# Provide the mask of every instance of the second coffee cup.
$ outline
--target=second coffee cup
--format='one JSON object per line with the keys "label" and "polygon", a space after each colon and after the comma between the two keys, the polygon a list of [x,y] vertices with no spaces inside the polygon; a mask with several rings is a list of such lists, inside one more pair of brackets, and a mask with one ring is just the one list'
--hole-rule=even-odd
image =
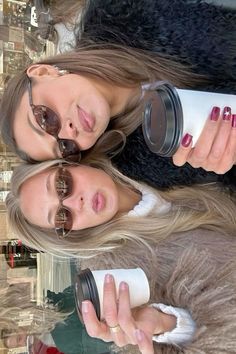
{"label": "second coffee cup", "polygon": [[133,269],[117,269],[103,270],[91,271],[90,269],[86,269],[77,274],[75,282],[75,299],[78,315],[82,321],[82,313],[81,309],[83,300],[89,300],[93,303],[98,319],[103,319],[103,289],[105,277],[106,274],[111,274],[114,278],[118,297],[119,284],[124,280],[129,286],[130,300],[131,308],[137,307],[142,305],[148,302],[150,297],[150,290],[148,280],[144,272],[141,268],[137,268]]}
{"label": "second coffee cup", "polygon": [[168,157],[173,155],[179,147],[182,137],[187,133],[193,135],[193,147],[200,135],[206,121],[210,116],[213,107],[217,106],[223,111],[224,107],[228,106],[236,113],[236,96],[234,95],[188,90],[178,89],[166,82],[161,82],[149,88],[145,87],[145,104],[143,122],[143,132],[145,140],[150,150],[161,156]]}

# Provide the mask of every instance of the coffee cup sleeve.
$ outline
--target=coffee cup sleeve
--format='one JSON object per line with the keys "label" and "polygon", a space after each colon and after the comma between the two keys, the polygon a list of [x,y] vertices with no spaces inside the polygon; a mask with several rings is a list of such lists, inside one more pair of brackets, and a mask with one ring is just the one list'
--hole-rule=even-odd
{"label": "coffee cup sleeve", "polygon": [[155,304],[156,303],[149,305],[162,312],[170,315],[174,315],[176,318],[176,327],[171,331],[163,333],[159,335],[153,335],[153,341],[160,343],[164,343],[173,345],[177,346],[191,341],[194,335],[196,329],[196,325],[190,314],[187,310],[181,308],[170,306],[161,303]]}

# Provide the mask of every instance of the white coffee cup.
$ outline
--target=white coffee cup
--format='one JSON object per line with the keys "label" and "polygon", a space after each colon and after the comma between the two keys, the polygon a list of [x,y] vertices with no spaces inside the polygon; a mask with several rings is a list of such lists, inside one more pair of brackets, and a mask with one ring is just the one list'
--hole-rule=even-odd
{"label": "white coffee cup", "polygon": [[136,268],[134,269],[119,269],[101,270],[91,271],[90,269],[86,269],[80,272],[77,276],[75,284],[75,291],[76,303],[79,316],[81,317],[81,309],[82,301],[86,300],[90,300],[93,304],[95,308],[96,313],[99,319],[103,319],[103,290],[106,273],[113,275],[116,287],[117,295],[117,299],[118,297],[119,286],[122,281],[124,281],[129,285],[130,301],[131,308],[137,307],[142,305],[148,302],[150,298],[150,289],[147,277],[143,270],[140,268]]}
{"label": "white coffee cup", "polygon": [[229,107],[236,113],[236,95],[224,94],[200,91],[178,89],[166,82],[160,82],[146,91],[147,95],[144,112],[143,127],[143,132],[145,140],[150,150],[161,156],[172,156],[179,147],[182,137],[187,133],[193,135],[193,147],[199,137],[207,119],[209,119],[212,110],[215,105],[223,111],[224,107]]}

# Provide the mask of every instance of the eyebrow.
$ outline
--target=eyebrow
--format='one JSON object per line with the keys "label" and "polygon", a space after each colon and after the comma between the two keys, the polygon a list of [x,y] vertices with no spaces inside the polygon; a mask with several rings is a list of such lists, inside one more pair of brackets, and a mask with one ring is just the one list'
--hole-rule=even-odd
{"label": "eyebrow", "polygon": [[[30,119],[29,115],[27,113],[27,121],[32,130],[36,132],[37,134],[41,136],[45,136],[47,133],[34,126],[34,125]],[[56,139],[55,140],[56,144],[53,144],[53,148],[52,149],[54,154],[56,158],[61,158],[61,157],[58,152],[58,143]]]}

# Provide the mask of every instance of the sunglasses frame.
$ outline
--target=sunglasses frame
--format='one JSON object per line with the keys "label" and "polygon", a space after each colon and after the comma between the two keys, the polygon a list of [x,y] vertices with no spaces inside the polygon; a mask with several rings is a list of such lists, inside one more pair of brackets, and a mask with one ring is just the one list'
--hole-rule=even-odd
{"label": "sunglasses frame", "polygon": [[[31,108],[34,115],[35,116],[34,111],[36,107],[44,107],[44,108],[53,112],[57,118],[58,124],[58,129],[56,133],[54,134],[49,133],[49,132],[41,127],[36,118],[36,116],[35,119],[38,125],[48,134],[54,137],[56,140],[63,158],[70,161],[79,162],[81,159],[81,152],[79,148],[76,143],[72,140],[71,139],[67,139],[59,138],[58,135],[61,129],[61,123],[57,115],[57,114],[45,105],[36,105],[33,103],[32,92],[32,83],[30,77],[28,77],[28,84],[27,89],[28,87],[29,100],[29,104]],[[65,154],[65,149],[64,151],[63,147],[65,141],[70,142],[77,146],[78,150],[79,151],[73,154]]]}
{"label": "sunglasses frame", "polygon": [[[54,224],[56,224],[55,222],[56,216],[59,210],[63,209],[62,208],[66,210],[71,214],[72,224],[73,226],[73,219],[71,210],[63,205],[63,201],[69,197],[70,197],[72,193],[73,184],[72,182],[72,187],[70,193],[65,197],[61,197],[57,191],[56,183],[56,179],[60,170],[66,170],[67,174],[69,174],[71,178],[71,174],[61,163],[57,168],[57,169],[54,182],[55,188],[59,201],[59,205],[56,212],[54,220]],[[61,235],[58,231],[62,229],[63,228],[56,228],[56,225],[55,227],[55,231],[59,239],[65,239],[69,234],[72,230],[72,228],[65,233],[66,234]],[[71,180],[73,180],[72,177]]]}

